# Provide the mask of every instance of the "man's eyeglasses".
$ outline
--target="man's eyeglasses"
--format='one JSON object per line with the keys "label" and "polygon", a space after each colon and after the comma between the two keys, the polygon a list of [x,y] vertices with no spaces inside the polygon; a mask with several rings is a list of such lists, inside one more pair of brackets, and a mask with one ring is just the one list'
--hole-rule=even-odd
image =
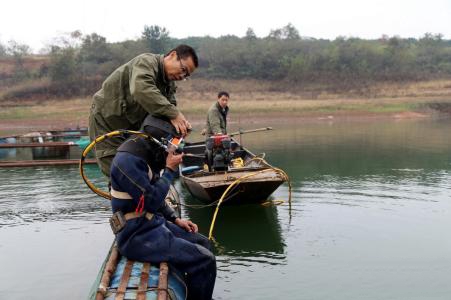
{"label": "man's eyeglasses", "polygon": [[190,77],[190,74],[187,67],[183,64],[181,59],[180,58],[179,56],[178,59],[180,63],[180,67],[184,75],[183,74],[184,79],[188,79],[186,78]]}

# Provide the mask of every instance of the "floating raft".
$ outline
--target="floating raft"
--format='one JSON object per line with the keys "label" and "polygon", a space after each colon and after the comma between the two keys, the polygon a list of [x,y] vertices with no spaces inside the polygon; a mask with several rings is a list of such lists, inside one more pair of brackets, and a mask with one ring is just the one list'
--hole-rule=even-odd
{"label": "floating raft", "polygon": [[[47,166],[70,165],[78,165],[80,161],[79,159],[56,159],[52,160],[34,160],[12,161],[0,161],[0,167],[24,167],[43,166]],[[96,163],[96,159],[87,159],[83,162],[86,164],[92,164]]]}

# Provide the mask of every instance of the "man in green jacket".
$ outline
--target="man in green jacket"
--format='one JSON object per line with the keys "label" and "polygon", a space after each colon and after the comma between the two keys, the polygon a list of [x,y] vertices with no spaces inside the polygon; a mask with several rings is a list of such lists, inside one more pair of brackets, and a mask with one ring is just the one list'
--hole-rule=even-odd
{"label": "man in green jacket", "polygon": [[228,106],[229,97],[229,93],[224,91],[218,92],[218,99],[209,109],[207,114],[206,131],[207,136],[218,134],[227,134],[227,114],[229,109]]}
{"label": "man in green jacket", "polygon": [[[179,45],[164,56],[150,53],[141,54],[118,68],[103,82],[102,87],[94,96],[89,118],[89,134],[91,141],[99,136],[119,129],[138,130],[147,114],[169,119],[179,133],[184,136],[191,127],[190,124],[176,106],[176,100],[175,96],[176,88],[175,81],[183,80],[190,76],[198,66],[198,58],[193,48],[186,45]],[[102,172],[109,178],[111,162],[119,145],[124,141],[123,137],[115,136],[96,145],[96,159]]]}

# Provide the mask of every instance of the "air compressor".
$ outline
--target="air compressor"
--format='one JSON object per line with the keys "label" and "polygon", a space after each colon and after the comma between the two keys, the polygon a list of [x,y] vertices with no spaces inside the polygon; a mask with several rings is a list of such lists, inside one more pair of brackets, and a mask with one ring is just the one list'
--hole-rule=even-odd
{"label": "air compressor", "polygon": [[205,150],[206,163],[210,172],[215,171],[227,171],[232,158],[232,147],[231,137],[228,135],[214,135],[207,138],[206,143],[206,152]]}

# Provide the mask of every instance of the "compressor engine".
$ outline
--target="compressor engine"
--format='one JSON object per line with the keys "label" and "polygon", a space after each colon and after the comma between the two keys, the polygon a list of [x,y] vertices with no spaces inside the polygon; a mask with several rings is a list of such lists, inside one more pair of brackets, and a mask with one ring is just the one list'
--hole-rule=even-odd
{"label": "compressor engine", "polygon": [[231,147],[231,140],[230,136],[226,135],[214,135],[206,139],[206,151],[205,155],[206,157],[206,161],[209,171],[225,171],[227,170],[232,158]]}

